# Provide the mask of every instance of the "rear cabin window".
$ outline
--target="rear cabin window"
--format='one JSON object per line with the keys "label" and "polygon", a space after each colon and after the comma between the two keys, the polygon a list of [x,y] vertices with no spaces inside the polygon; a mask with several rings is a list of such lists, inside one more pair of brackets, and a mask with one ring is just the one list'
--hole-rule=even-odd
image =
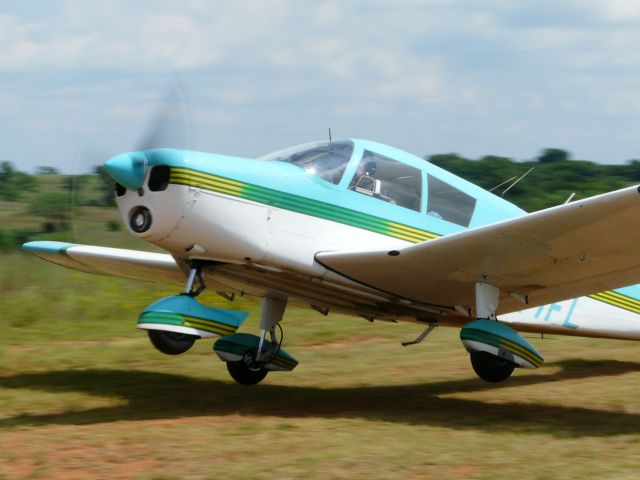
{"label": "rear cabin window", "polygon": [[355,175],[350,184],[348,189],[406,208],[416,211],[420,211],[421,205],[422,177],[419,169],[369,151],[365,150]]}
{"label": "rear cabin window", "polygon": [[427,214],[468,228],[474,212],[476,204],[476,199],[464,193],[450,185],[430,175],[427,175],[428,185]]}

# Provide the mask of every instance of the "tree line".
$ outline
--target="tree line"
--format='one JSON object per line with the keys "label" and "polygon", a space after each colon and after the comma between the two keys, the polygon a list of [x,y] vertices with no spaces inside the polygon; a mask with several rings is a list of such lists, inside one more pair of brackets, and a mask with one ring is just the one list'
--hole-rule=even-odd
{"label": "tree line", "polygon": [[[510,158],[490,155],[477,159],[468,159],[454,153],[433,155],[427,158],[432,163],[449,171],[486,189],[493,189],[507,180],[519,177],[533,167],[530,173],[505,194],[505,199],[530,212],[564,203],[573,192],[576,199],[583,198],[618,189],[640,181],[640,160],[632,160],[624,164],[614,164],[608,165],[572,159],[570,153],[563,149],[544,149],[538,157],[530,161],[518,162]],[[510,184],[508,183],[492,191],[498,195]]]}
{"label": "tree line", "polygon": [[[48,166],[38,167],[35,175],[19,171],[11,162],[3,161],[0,165],[0,201],[25,204],[24,213],[41,219],[40,223],[34,222],[30,227],[25,227],[22,221],[20,225],[0,224],[0,252],[16,247],[38,235],[69,231],[72,218],[82,206],[107,207],[114,206],[113,183],[102,166],[96,168],[93,175],[61,175],[57,169]],[[115,229],[112,224],[106,228]]]}

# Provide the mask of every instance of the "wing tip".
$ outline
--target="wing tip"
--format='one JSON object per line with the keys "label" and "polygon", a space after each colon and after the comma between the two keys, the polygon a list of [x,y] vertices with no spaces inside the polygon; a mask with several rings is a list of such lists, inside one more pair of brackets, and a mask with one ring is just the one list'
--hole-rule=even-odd
{"label": "wing tip", "polygon": [[54,241],[33,241],[22,244],[22,249],[25,251],[36,255],[41,254],[64,254],[68,249],[76,244],[66,242]]}

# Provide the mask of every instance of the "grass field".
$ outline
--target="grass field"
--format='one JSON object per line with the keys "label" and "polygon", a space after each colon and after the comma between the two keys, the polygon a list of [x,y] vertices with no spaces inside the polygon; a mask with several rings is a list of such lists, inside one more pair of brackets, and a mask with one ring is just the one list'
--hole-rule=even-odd
{"label": "grass field", "polygon": [[[340,316],[322,317],[314,312],[291,309],[285,317],[286,347],[302,361],[294,372],[271,374],[260,387],[235,386],[211,350],[211,341],[203,341],[183,356],[169,358],[155,351],[134,324],[138,312],[155,298],[174,292],[171,287],[135,283],[71,272],[16,253],[2,258],[1,288],[2,337],[0,391],[0,478],[129,478],[152,479],[193,478],[377,478],[636,478],[640,460],[640,344],[627,342],[558,337],[533,341],[545,355],[548,363],[538,371],[521,371],[500,387],[484,384],[473,375],[455,330],[438,329],[423,346],[401,347],[400,342],[417,334],[416,326],[379,324]],[[256,306],[245,304],[253,312],[247,330],[255,329]],[[225,302],[208,294],[207,301]]]}
{"label": "grass field", "polygon": [[[422,346],[402,347],[400,341],[414,338],[420,330],[413,325],[379,323],[335,315],[324,317],[311,310],[289,309],[285,316],[285,348],[301,361],[292,373],[273,373],[258,387],[240,387],[231,381],[224,366],[211,351],[211,341],[202,341],[184,355],[170,358],[156,351],[135,324],[139,312],[154,300],[177,291],[175,287],[132,282],[72,272],[17,252],[0,257],[0,362],[0,478],[245,479],[410,478],[478,479],[637,478],[640,458],[640,343],[561,337],[530,340],[547,359],[540,371],[518,370],[510,380],[494,387],[476,378],[455,329],[437,329]],[[111,210],[82,209],[80,241],[134,246],[121,232],[103,232],[97,227],[116,214]],[[252,311],[243,331],[256,332],[257,306],[240,300],[231,304],[205,291],[203,301]],[[90,225],[96,226],[94,234],[86,234]]]}

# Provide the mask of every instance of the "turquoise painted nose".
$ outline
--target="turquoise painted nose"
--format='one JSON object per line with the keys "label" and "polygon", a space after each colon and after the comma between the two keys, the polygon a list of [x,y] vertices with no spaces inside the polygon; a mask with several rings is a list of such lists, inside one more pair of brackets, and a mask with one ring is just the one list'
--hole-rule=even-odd
{"label": "turquoise painted nose", "polygon": [[141,187],[145,177],[147,165],[147,159],[144,152],[130,152],[115,156],[107,161],[104,166],[111,178],[128,189],[135,190]]}

